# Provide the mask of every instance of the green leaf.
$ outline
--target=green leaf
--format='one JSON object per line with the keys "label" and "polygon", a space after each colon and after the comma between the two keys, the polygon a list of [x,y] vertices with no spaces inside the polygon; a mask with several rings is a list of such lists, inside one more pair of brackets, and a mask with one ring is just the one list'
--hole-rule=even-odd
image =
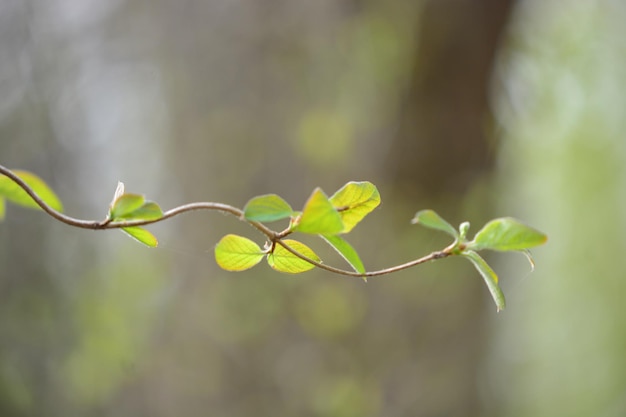
{"label": "green leaf", "polygon": [[143,195],[128,193],[124,193],[124,183],[118,182],[114,197],[109,210],[109,218],[118,221],[149,220],[155,220],[163,217],[163,212],[159,205],[152,201],[146,201]]}
{"label": "green leaf", "polygon": [[253,241],[244,237],[232,234],[228,234],[221,239],[216,246],[214,251],[217,264],[223,269],[229,271],[242,271],[250,268],[258,264],[265,255],[264,251]]}
{"label": "green leaf", "polygon": [[340,215],[320,188],[316,188],[305,205],[301,215],[294,229],[295,230],[303,233],[327,235],[331,235],[343,232],[344,226]]}
{"label": "green leaf", "polygon": [[363,274],[366,272],[365,268],[358,254],[354,248],[345,240],[341,237],[337,235],[330,236],[322,236],[322,238],[338,252],[350,265],[356,272]]}
{"label": "green leaf", "polygon": [[[63,206],[60,200],[57,196],[48,186],[44,181],[34,174],[27,171],[17,170],[11,171],[25,182],[47,205],[59,212],[63,210]],[[40,207],[21,187],[8,177],[0,174],[0,195],[13,203],[30,208],[40,209]]]}
{"label": "green leaf", "polygon": [[119,218],[123,218],[138,209],[143,205],[145,201],[145,197],[143,195],[133,194],[123,194],[115,200],[113,205],[110,210],[110,218],[116,219]]}
{"label": "green leaf", "polygon": [[362,219],[379,205],[381,201],[380,195],[376,187],[370,182],[365,181],[363,182],[350,182],[345,185],[332,196],[331,195],[330,201],[340,215],[344,225],[343,233],[349,233]]}
{"label": "green leaf", "polygon": [[158,241],[156,237],[152,233],[145,229],[137,226],[127,227],[121,228],[121,230],[136,240],[150,247],[157,247]]}
{"label": "green leaf", "polygon": [[5,217],[5,199],[0,197],[0,221],[2,221]]}
{"label": "green leaf", "polygon": [[454,227],[453,227],[445,220],[434,211],[429,209],[418,211],[412,220],[412,224],[420,224],[428,228],[442,231],[447,233],[457,240],[459,238],[459,234]]}
{"label": "green leaf", "polygon": [[466,250],[460,254],[469,259],[473,264],[483,278],[489,290],[496,305],[498,312],[505,308],[505,300],[504,295],[498,284],[498,278],[496,274],[486,261],[475,252],[470,250]]}
{"label": "green leaf", "polygon": [[293,213],[293,210],[287,202],[276,194],[270,194],[251,198],[244,208],[244,216],[247,220],[263,222],[270,222],[279,220],[290,217]]}
{"label": "green leaf", "polygon": [[116,189],[112,200],[110,204],[110,209],[112,208],[118,198],[122,196],[125,192],[125,186],[123,182],[119,181],[118,181]]}
{"label": "green leaf", "polygon": [[[290,273],[294,274],[304,272],[314,268],[314,265],[298,257],[277,243],[272,253],[268,254],[267,260],[269,265],[274,269],[280,272]],[[294,240],[286,239],[281,241],[292,249],[310,259],[315,261],[320,262],[320,259],[309,247],[302,243]]]}
{"label": "green leaf", "polygon": [[160,207],[157,203],[150,201],[146,201],[138,208],[122,216],[115,218],[115,220],[124,220],[128,221],[133,220],[153,220],[161,218],[164,215]]}
{"label": "green leaf", "polygon": [[466,221],[462,223],[461,223],[459,227],[459,240],[462,241],[466,241],[467,233],[469,232],[470,224],[470,223]]}
{"label": "green leaf", "polygon": [[467,247],[468,249],[477,251],[485,249],[501,251],[519,251],[543,244],[547,241],[547,236],[539,231],[523,224],[515,219],[511,218],[499,218],[489,222],[475,235],[474,240],[468,243]]}

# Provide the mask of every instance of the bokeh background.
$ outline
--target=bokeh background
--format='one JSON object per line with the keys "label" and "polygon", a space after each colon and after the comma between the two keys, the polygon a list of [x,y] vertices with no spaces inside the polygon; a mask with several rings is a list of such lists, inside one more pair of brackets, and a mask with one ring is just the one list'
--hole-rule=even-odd
{"label": "bokeh background", "polygon": [[[217,269],[211,251],[223,233],[240,233],[263,243],[262,236],[236,219],[213,213],[191,213],[149,228],[160,237],[159,249],[146,249],[117,231],[93,232],[67,227],[38,212],[10,206],[0,229],[0,416],[355,416],[626,416],[625,212],[626,208],[626,3],[619,0],[475,0],[471,1],[279,0],[1,0],[0,5],[0,164],[36,172],[59,193],[70,216],[103,219],[118,179],[131,191],[145,194],[166,208],[192,201],[219,201],[242,207],[251,196],[274,192],[299,208],[316,185],[330,194],[349,180],[370,180],[379,187],[384,203],[348,236],[371,270],[417,258],[448,243],[444,237],[409,224],[417,209],[433,208],[456,224],[469,219],[474,231],[489,218],[510,214],[550,234],[549,244],[534,251],[537,268],[533,274],[522,256],[490,254],[508,300],[508,308],[498,315],[479,275],[464,260],[448,259],[365,282],[320,271],[293,276],[276,273],[264,264],[241,274]],[[342,261],[319,244],[316,248],[327,262],[340,265]]]}

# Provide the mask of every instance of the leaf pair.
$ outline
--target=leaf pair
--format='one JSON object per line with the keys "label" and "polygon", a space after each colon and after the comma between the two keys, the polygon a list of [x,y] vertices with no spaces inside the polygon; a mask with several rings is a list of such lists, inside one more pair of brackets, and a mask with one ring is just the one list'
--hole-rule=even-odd
{"label": "leaf pair", "polygon": [[[313,264],[293,253],[293,251],[315,262],[321,262],[319,256],[310,248],[301,242],[291,239],[283,239],[264,250],[252,240],[234,234],[230,234],[223,237],[215,247],[215,255],[216,261],[221,268],[228,271],[241,271],[249,269],[256,265],[266,256],[269,265],[277,271],[295,274],[308,271],[314,268]],[[365,274],[365,269],[355,250],[344,240],[339,236],[323,236],[322,238],[340,253],[356,272]]]}
{"label": "leaf pair", "polygon": [[270,222],[287,218],[291,219],[289,231],[318,235],[343,257],[357,273],[365,274],[365,268],[355,249],[344,239],[338,235],[349,233],[368,214],[381,203],[380,195],[376,187],[371,182],[349,182],[340,189],[329,198],[319,187],[315,189],[305,204],[301,212],[294,211],[289,204],[276,194],[265,195],[253,198],[246,205],[244,209],[244,218],[249,221]]}
{"label": "leaf pair", "polygon": [[244,209],[244,218],[249,221],[270,222],[292,217],[292,231],[296,231],[309,234],[332,235],[349,232],[369,213],[380,204],[380,195],[375,186],[369,182],[349,182],[329,198],[319,187],[315,189],[305,204],[302,212],[294,211],[288,203],[276,194],[271,194],[259,196],[249,200]]}
{"label": "leaf pair", "polygon": [[307,271],[315,267],[314,265],[302,259],[291,252],[282,245],[287,246],[293,250],[314,261],[320,262],[319,258],[309,247],[302,243],[295,240],[285,239],[269,248],[263,250],[253,241],[244,237],[232,234],[228,234],[219,241],[215,248],[215,255],[216,261],[221,268],[228,271],[242,271],[251,268],[256,265],[265,257],[267,257],[267,261],[270,266],[277,271],[294,274]]}
{"label": "leaf pair", "polygon": [[328,236],[351,232],[350,231],[368,214],[376,208],[381,202],[380,195],[376,187],[371,182],[349,182],[329,198],[318,188],[313,192],[304,207],[302,213],[294,222],[293,230],[304,233]]}
{"label": "leaf pair", "polygon": [[456,240],[449,248],[450,254],[463,256],[471,262],[483,278],[499,311],[505,308],[505,298],[498,284],[498,276],[481,256],[477,252],[481,250],[510,251],[524,252],[533,268],[534,263],[527,249],[543,244],[548,240],[546,235],[512,218],[508,217],[491,220],[475,235],[473,240],[468,242],[466,236],[469,229],[469,223],[465,222],[460,225],[459,232],[433,210],[422,210],[415,215],[412,223],[418,223],[426,227],[444,232],[452,236]]}
{"label": "leaf pair", "polygon": [[485,224],[470,243],[466,241],[466,234],[470,224],[467,222],[462,223],[458,232],[453,226],[432,210],[422,210],[417,213],[411,222],[414,224],[420,224],[428,228],[443,231],[460,241],[458,246],[463,246],[464,249],[478,251],[486,249],[500,251],[523,251],[536,246],[543,244],[547,241],[547,236],[541,232],[522,223],[514,218],[508,217],[494,219]]}
{"label": "leaf pair", "polygon": [[[15,204],[25,207],[37,209],[41,209],[39,205],[35,202],[31,196],[19,186],[10,178],[0,174],[0,221],[4,219],[5,213],[5,199]],[[12,172],[28,185],[37,195],[43,201],[49,206],[55,210],[61,212],[63,211],[63,206],[60,200],[57,196],[44,181],[34,174],[27,171],[19,170],[13,170]]]}
{"label": "leaf pair", "polygon": [[[108,218],[114,222],[141,221],[149,221],[158,219],[163,216],[163,212],[157,203],[150,201],[146,201],[144,195],[132,194],[126,194],[124,191],[124,184],[119,182],[112,202],[109,209]],[[121,230],[138,241],[150,247],[155,247],[159,244],[157,238],[149,231],[139,226],[121,227]]]}

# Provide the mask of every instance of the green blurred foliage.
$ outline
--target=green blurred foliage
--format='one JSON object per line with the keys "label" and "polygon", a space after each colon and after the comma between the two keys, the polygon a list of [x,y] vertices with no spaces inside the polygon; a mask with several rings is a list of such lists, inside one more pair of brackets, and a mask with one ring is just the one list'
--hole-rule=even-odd
{"label": "green blurred foliage", "polygon": [[71,349],[60,366],[60,379],[68,398],[80,406],[88,406],[99,405],[108,400],[130,379],[141,369],[140,360],[144,357],[146,349],[149,345],[150,336],[159,320],[160,310],[159,306],[164,284],[162,266],[152,261],[141,263],[136,254],[126,253],[110,266],[102,266],[90,272],[76,282],[74,299],[69,307],[73,313],[73,329],[75,334]]}
{"label": "green blurred foliage", "polygon": [[367,307],[367,300],[364,296],[363,291],[357,287],[352,286],[323,283],[299,295],[295,301],[296,318],[304,330],[317,339],[333,339],[354,331],[360,327]]}
{"label": "green blurred foliage", "polygon": [[399,104],[397,97],[406,86],[410,69],[406,64],[415,46],[415,38],[412,33],[415,29],[415,17],[419,15],[420,3],[412,3],[399,2],[362,2],[360,13],[349,17],[331,34],[320,34],[314,47],[319,50],[318,62],[310,62],[315,79],[311,80],[310,93],[313,107],[305,109],[298,117],[294,144],[299,155],[315,166],[322,168],[338,164],[354,156],[363,140],[362,136],[369,131],[375,131],[383,127],[388,117],[396,112]]}
{"label": "green blurred foliage", "polygon": [[491,379],[496,394],[493,400],[502,407],[495,415],[525,416],[620,416],[626,414],[626,361],[623,352],[626,345],[624,304],[620,299],[625,292],[623,249],[625,179],[623,166],[626,156],[623,137],[626,127],[624,91],[626,87],[626,34],[623,23],[626,18],[626,7],[620,2],[601,1],[533,2],[520,7],[500,68],[499,79],[502,87],[496,95],[499,122],[503,129],[501,188],[504,197],[501,206],[547,231],[551,239],[545,250],[537,251],[537,264],[541,265],[531,279],[525,279],[507,291],[510,303],[518,305],[496,327]]}

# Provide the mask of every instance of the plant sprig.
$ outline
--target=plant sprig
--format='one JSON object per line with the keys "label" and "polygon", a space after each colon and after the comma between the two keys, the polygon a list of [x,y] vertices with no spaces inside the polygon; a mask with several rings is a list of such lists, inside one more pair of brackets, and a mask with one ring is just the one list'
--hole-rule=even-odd
{"label": "plant sprig", "polygon": [[[469,222],[464,222],[456,229],[433,210],[420,210],[411,222],[449,234],[454,240],[450,245],[441,250],[399,265],[375,271],[367,271],[356,250],[343,237],[381,203],[380,194],[371,182],[348,182],[329,198],[319,187],[314,190],[301,211],[293,210],[290,204],[276,194],[270,194],[254,197],[241,209],[227,204],[212,202],[187,203],[164,212],[157,203],[145,199],[143,195],[124,192],[124,184],[119,182],[105,218],[99,221],[77,219],[63,214],[61,201],[45,182],[33,173],[20,170],[9,170],[0,164],[0,221],[5,217],[5,200],[25,207],[41,209],[57,220],[71,226],[95,230],[120,229],[136,240],[150,247],[158,246],[158,239],[144,227],[192,210],[214,210],[233,215],[257,229],[266,239],[263,248],[247,237],[230,234],[223,237],[217,244],[214,251],[216,262],[225,271],[242,271],[253,267],[265,258],[270,267],[280,272],[295,274],[318,268],[338,274],[364,278],[385,275],[413,267],[427,262],[452,256],[460,256],[469,260],[482,276],[499,311],[505,307],[505,298],[498,284],[498,276],[478,253],[482,250],[509,251],[523,252],[535,267],[528,249],[546,243],[547,235],[510,217],[491,220],[478,231],[472,240],[468,240]],[[290,236],[296,233],[317,235],[341,255],[352,269],[347,270],[325,264],[310,247]],[[288,227],[276,232],[265,223],[289,219]]]}

